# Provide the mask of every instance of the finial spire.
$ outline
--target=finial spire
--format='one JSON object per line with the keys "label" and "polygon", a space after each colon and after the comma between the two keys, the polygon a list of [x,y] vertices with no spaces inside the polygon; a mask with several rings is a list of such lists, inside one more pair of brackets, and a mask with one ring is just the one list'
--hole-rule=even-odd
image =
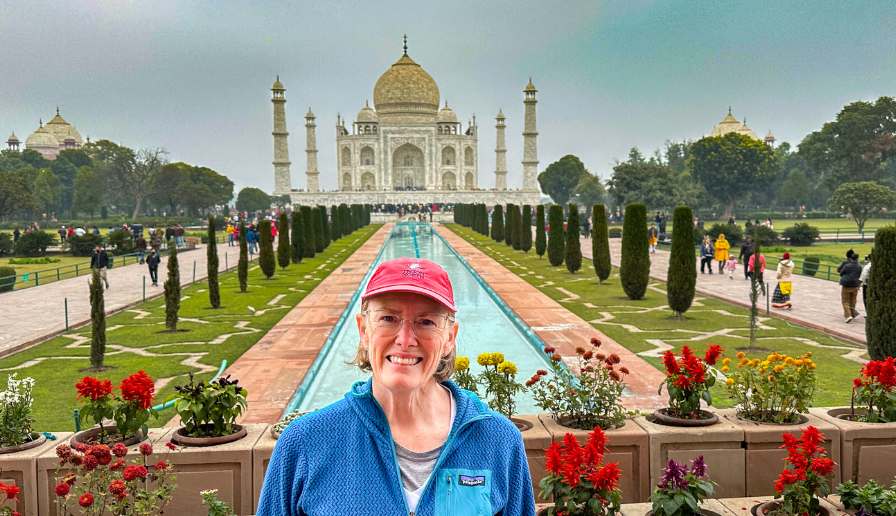
{"label": "finial spire", "polygon": [[403,55],[406,56],[407,56],[407,48],[408,50],[407,43],[407,38],[406,34],[404,34],[403,39]]}
{"label": "finial spire", "polygon": [[732,114],[732,110],[730,105],[729,104],[728,110],[728,114],[730,115]]}
{"label": "finial spire", "polygon": [[56,107],[56,115],[58,116],[60,113],[58,105]]}
{"label": "finial spire", "polygon": [[42,127],[42,118],[39,118],[39,126]]}

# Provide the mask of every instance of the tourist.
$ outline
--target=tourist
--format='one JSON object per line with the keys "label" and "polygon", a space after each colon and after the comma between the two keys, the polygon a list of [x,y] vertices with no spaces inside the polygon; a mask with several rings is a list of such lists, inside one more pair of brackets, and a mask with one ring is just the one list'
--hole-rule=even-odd
{"label": "tourist", "polygon": [[[83,227],[80,226],[75,229],[75,236],[80,237],[81,237],[85,236],[87,232],[86,231]],[[95,236],[98,233],[94,233]],[[93,228],[96,229],[96,227]]]}
{"label": "tourist", "polygon": [[729,257],[730,244],[723,233],[720,233],[715,242],[715,259],[718,263],[718,269],[719,275],[723,273],[725,263]]}
{"label": "tourist", "polygon": [[701,274],[705,273],[705,268],[708,268],[709,274],[713,274],[713,266],[714,248],[709,236],[705,234],[701,247],[701,267],[700,265]]}
{"label": "tourist", "polygon": [[759,252],[754,252],[750,257],[748,264],[751,279],[755,280],[759,285],[759,287],[763,295],[765,295],[764,272],[766,268],[766,258]]}
{"label": "tourist", "polygon": [[100,276],[105,285],[105,289],[109,290],[109,283],[107,277],[107,269],[109,265],[109,258],[105,249],[99,244],[97,244],[91,257],[90,268],[99,270]]}
{"label": "tourist", "polygon": [[234,244],[234,236],[235,230],[234,225],[228,222],[226,227],[225,232],[227,236],[227,244],[232,247]]}
{"label": "tourist", "polygon": [[13,232],[13,242],[14,244],[18,242],[19,238],[21,237],[21,233],[20,228],[16,226]]}
{"label": "tourist", "polygon": [[153,286],[158,286],[158,268],[161,261],[159,253],[154,249],[150,249],[147,257],[146,258],[146,263],[148,267],[151,281]]}
{"label": "tourist", "polygon": [[181,248],[185,246],[185,231],[182,225],[177,224],[174,230],[175,241],[177,248]]}
{"label": "tourist", "polygon": [[668,215],[665,213],[663,213],[658,226],[660,238],[661,240],[665,240],[667,231],[667,225]]}
{"label": "tourist", "polygon": [[67,238],[69,238],[69,239],[75,236],[76,236],[75,229],[71,224],[67,229]]}
{"label": "tourist", "polygon": [[792,304],[790,300],[792,293],[792,274],[795,264],[790,258],[790,254],[786,251],[782,256],[782,260],[778,262],[776,277],[778,281],[773,295],[772,306],[776,308],[790,310],[792,309]]}
{"label": "tourist", "polygon": [[649,253],[653,255],[656,251],[656,248],[658,240],[658,233],[655,224],[651,223],[651,224],[648,230],[648,235]]}
{"label": "tourist", "polygon": [[725,270],[728,274],[731,281],[735,273],[738,261],[737,257],[733,256],[733,254],[729,254],[728,260],[726,262],[725,266]]}
{"label": "tourist", "polygon": [[850,248],[846,254],[846,260],[839,265],[836,271],[840,274],[841,296],[841,301],[846,324],[849,323],[860,315],[856,308],[857,295],[861,282],[862,267],[858,264],[856,253]]}
{"label": "tourist", "polygon": [[[753,254],[755,249],[751,237],[747,236],[744,242],[741,246],[740,251],[738,258],[741,263],[747,265],[750,261],[750,259]],[[744,269],[744,276],[745,280],[750,278],[750,273],[749,268],[745,266]],[[747,224],[751,223],[747,219]]]}
{"label": "tourist", "polygon": [[67,234],[66,226],[62,225],[60,229],[59,228],[58,233],[60,237],[60,241],[63,245],[65,243]]}
{"label": "tourist", "polygon": [[867,298],[868,284],[870,277],[871,268],[872,254],[870,254],[865,257],[865,265],[863,266],[860,278],[862,286],[863,305],[865,309],[866,317],[868,312]]}
{"label": "tourist", "polygon": [[248,252],[250,256],[254,255],[257,250],[258,240],[258,235],[257,230],[254,225],[250,225],[247,230],[246,237]]}
{"label": "tourist", "polygon": [[374,272],[361,298],[361,311],[356,317],[360,340],[354,363],[372,378],[354,384],[342,400],[294,420],[281,434],[271,457],[258,504],[257,516],[316,514],[376,516],[401,514],[442,515],[493,514],[535,516],[534,497],[522,436],[511,421],[487,407],[475,394],[458,388],[449,378],[453,375],[458,329],[452,284],[445,269],[426,259],[402,258],[383,262]]}
{"label": "tourist", "polygon": [[[99,229],[95,224],[92,229],[92,234],[95,236],[100,236],[100,231]],[[80,234],[77,235],[79,236],[85,236],[83,235],[87,233],[86,232],[82,227],[77,228],[81,230]],[[77,234],[77,229],[76,232]]]}
{"label": "tourist", "polygon": [[135,241],[135,247],[137,256],[140,264],[144,264],[144,258],[147,248],[147,242],[145,238],[140,234]]}

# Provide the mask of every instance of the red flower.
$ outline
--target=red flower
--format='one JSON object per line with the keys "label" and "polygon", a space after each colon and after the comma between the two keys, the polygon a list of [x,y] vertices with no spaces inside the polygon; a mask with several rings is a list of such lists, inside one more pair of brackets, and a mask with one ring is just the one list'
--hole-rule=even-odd
{"label": "red flower", "polygon": [[127,454],[128,450],[124,444],[120,443],[116,443],[111,449],[112,454],[119,458],[123,457]]}
{"label": "red flower", "polygon": [[111,482],[108,487],[109,492],[116,496],[123,496],[126,492],[127,486],[125,482],[119,479],[116,479]]}
{"label": "red flower", "polygon": [[621,472],[617,463],[610,463],[605,465],[590,475],[588,479],[597,489],[604,490],[612,490],[617,487]]}
{"label": "red flower", "polygon": [[157,470],[164,470],[168,469],[168,463],[164,460],[159,460],[153,467]]}
{"label": "red flower", "polygon": [[20,487],[10,484],[6,484],[0,483],[0,488],[5,492],[7,500],[15,500],[18,495],[21,491]]}
{"label": "red flower", "polygon": [[548,374],[548,372],[547,371],[543,369],[540,369],[535,373],[539,376],[544,376]]}
{"label": "red flower", "polygon": [[853,382],[854,388],[860,388],[863,386],[863,382],[862,379],[858,378],[854,378]]}
{"label": "red flower", "polygon": [[70,486],[64,482],[59,482],[55,487],[55,492],[57,496],[63,497],[67,495],[70,491]]}
{"label": "red flower", "polygon": [[593,352],[590,350],[588,350],[582,355],[585,360],[590,360],[593,356]]}
{"label": "red flower", "polygon": [[831,474],[834,468],[835,464],[833,460],[827,457],[820,457],[812,459],[811,464],[811,469],[817,474],[821,476],[826,476]]}
{"label": "red flower", "polygon": [[704,360],[707,364],[711,365],[715,365],[718,358],[721,354],[722,350],[721,346],[717,345],[711,345],[708,349],[705,354]]}
{"label": "red flower", "polygon": [[126,464],[124,460],[119,458],[114,461],[109,467],[110,470],[116,471],[123,468]]}
{"label": "red flower", "polygon": [[597,353],[593,356],[599,361],[604,361],[606,358],[606,356],[600,353]]}
{"label": "red flower", "polygon": [[549,355],[553,354],[556,350],[554,347],[550,346],[545,346],[544,348],[544,352]]}
{"label": "red flower", "polygon": [[152,454],[153,452],[153,448],[151,444],[147,442],[143,442],[145,443],[141,443],[139,447],[139,451],[142,455],[147,456]]}
{"label": "red flower", "polygon": [[84,470],[89,471],[93,470],[97,467],[99,463],[96,457],[92,455],[85,455],[82,459],[82,466]]}
{"label": "red flower", "polygon": [[605,452],[606,442],[606,437],[602,429],[598,425],[589,435],[585,447],[585,462],[588,464],[598,464],[602,459]]}
{"label": "red flower", "polygon": [[62,464],[65,464],[72,456],[72,451],[71,447],[67,444],[61,444],[55,448],[56,453],[59,458],[62,459]]}
{"label": "red flower", "polygon": [[123,478],[127,481],[131,481],[137,478],[144,478],[148,475],[148,471],[146,467],[141,465],[130,465],[125,468],[123,474]]}
{"label": "red flower", "polygon": [[607,359],[612,365],[619,364],[621,361],[620,357],[616,354],[612,352]]}
{"label": "red flower", "polygon": [[690,379],[686,376],[680,375],[674,380],[673,384],[680,389],[685,390],[689,388],[691,383]]}
{"label": "red flower", "polygon": [[595,347],[599,347],[601,344],[601,340],[596,337],[592,337],[590,340],[590,343]]}
{"label": "red flower", "polygon": [[546,451],[546,468],[551,474],[559,475],[561,466],[563,461],[561,456],[562,452],[560,444],[557,442],[552,442]]}
{"label": "red flower", "polygon": [[562,358],[560,354],[559,353],[555,353],[551,355],[551,360],[555,362],[559,362]]}
{"label": "red flower", "polygon": [[177,445],[170,441],[165,444],[165,445],[168,449],[173,450],[171,451],[177,450]]}
{"label": "red flower", "polygon": [[609,375],[614,381],[618,382],[622,379],[620,374],[616,371],[611,369]]}
{"label": "red flower", "polygon": [[120,385],[120,389],[124,400],[137,402],[141,409],[149,409],[152,405],[152,401],[154,393],[154,381],[142,370],[122,380]]}
{"label": "red flower", "polygon": [[582,355],[585,353],[585,349],[581,347],[576,347],[575,350],[576,353],[580,355]]}
{"label": "red flower", "polygon": [[91,377],[84,377],[81,381],[76,384],[76,388],[79,398],[89,398],[94,401],[101,399],[111,394],[112,390],[112,385],[110,380],[101,380]]}
{"label": "red flower", "polygon": [[99,444],[91,447],[90,454],[95,458],[99,465],[108,465],[111,461],[112,456],[110,450],[108,446],[104,444]]}
{"label": "red flower", "polygon": [[82,495],[79,499],[79,505],[85,508],[89,507],[93,504],[94,500],[93,495],[89,492]]}
{"label": "red flower", "polygon": [[626,375],[630,374],[629,370],[624,366],[619,369],[619,372]]}
{"label": "red flower", "polygon": [[674,354],[670,349],[663,354],[663,362],[667,372],[667,376],[677,375],[680,371],[677,361]]}

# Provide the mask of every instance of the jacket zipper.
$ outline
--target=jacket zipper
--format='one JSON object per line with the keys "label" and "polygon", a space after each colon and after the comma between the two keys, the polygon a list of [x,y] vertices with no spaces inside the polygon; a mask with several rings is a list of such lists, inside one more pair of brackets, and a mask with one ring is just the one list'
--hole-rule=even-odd
{"label": "jacket zipper", "polygon": [[[436,463],[433,468],[433,472],[429,477],[426,484],[421,492],[420,499],[422,502],[426,494],[432,481],[439,469],[445,458],[451,450],[451,446],[454,442],[455,438],[464,428],[473,423],[491,417],[488,415],[479,415],[463,423],[458,427],[456,432],[449,434],[449,437]],[[449,474],[449,488],[451,485],[451,480]]]}

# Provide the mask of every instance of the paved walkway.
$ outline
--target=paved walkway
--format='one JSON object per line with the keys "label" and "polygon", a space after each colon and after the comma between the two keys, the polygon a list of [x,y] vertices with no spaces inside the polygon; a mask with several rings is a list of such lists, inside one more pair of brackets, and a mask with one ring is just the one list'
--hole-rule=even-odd
{"label": "paved walkway", "polygon": [[[34,287],[0,294],[0,357],[65,330],[65,300],[68,299],[68,317],[70,328],[90,321],[90,309],[88,283],[89,274]],[[163,258],[159,270],[159,287],[151,287],[146,265],[134,264],[110,269],[107,273],[110,287],[105,293],[105,306],[107,313],[114,312],[140,301],[143,295],[143,278],[146,277],[146,299],[163,294],[162,285],[166,276],[167,254],[163,252]],[[182,286],[192,282],[195,262],[196,280],[206,278],[206,249],[204,244],[193,250],[179,253],[180,277]],[[240,248],[218,243],[219,270],[225,270],[225,264],[232,268],[237,265]]]}
{"label": "paved walkway", "polygon": [[[840,300],[840,287],[837,282],[800,275],[793,275],[793,309],[788,311],[771,308],[772,315],[857,342],[866,343],[864,315],[849,324],[844,322]],[[694,264],[698,271],[697,286],[696,290],[702,294],[718,298],[745,306],[750,306],[749,296],[750,282],[743,279],[743,270],[740,263],[732,281],[727,274],[704,274],[699,274],[699,261]],[[662,281],[666,281],[669,256],[669,251],[658,250],[651,258],[651,277]],[[621,256],[621,238],[610,238],[611,260],[614,266],[619,266]],[[591,260],[591,238],[581,238],[582,256]],[[765,279],[773,293],[775,285],[775,270],[766,270]],[[859,300],[860,311],[864,314],[864,308]],[[762,299],[761,303],[764,311],[766,301]],[[589,262],[582,267],[591,267]]]}

